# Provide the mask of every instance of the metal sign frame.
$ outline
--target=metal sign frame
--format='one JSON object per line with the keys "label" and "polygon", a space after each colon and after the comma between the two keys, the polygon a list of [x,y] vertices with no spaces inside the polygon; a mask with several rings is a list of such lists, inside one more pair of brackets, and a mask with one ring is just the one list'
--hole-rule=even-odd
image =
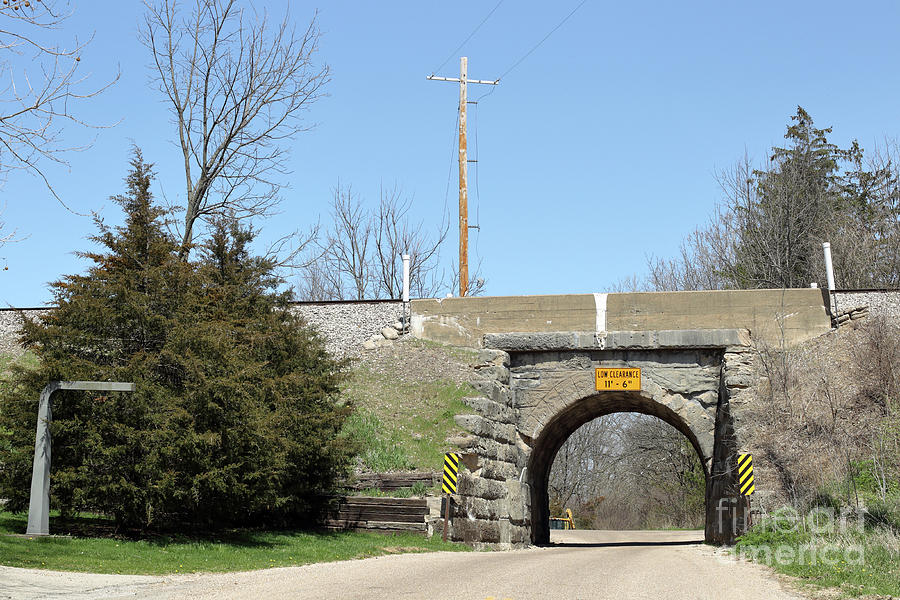
{"label": "metal sign frame", "polygon": [[39,401],[32,477],[26,535],[40,536],[49,535],[49,500],[51,453],[51,436],[49,427],[52,417],[52,397],[56,392],[66,390],[135,392],[135,383],[86,381],[51,381],[42,390]]}

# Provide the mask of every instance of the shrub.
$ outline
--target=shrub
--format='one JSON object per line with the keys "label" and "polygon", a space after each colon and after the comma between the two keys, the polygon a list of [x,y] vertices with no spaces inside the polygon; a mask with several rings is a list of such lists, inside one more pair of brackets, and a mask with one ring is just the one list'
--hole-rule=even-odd
{"label": "shrub", "polygon": [[114,516],[120,525],[139,528],[285,521],[309,516],[349,467],[351,448],[339,433],[350,408],[336,401],[343,366],[326,353],[322,340],[287,309],[289,294],[276,291],[281,282],[272,261],[251,256],[247,248],[255,235],[232,219],[215,223],[195,262],[179,257],[179,246],[167,232],[164,212],[153,204],[150,189],[152,170],[137,151],[127,181],[127,194],[112,198],[125,212],[125,225],[112,228],[97,220],[99,233],[91,238],[103,251],[80,253],[92,263],[85,274],[68,276],[52,284],[57,309],[40,321],[25,321],[24,342],[41,359],[37,369],[16,371],[11,391],[0,406],[0,427],[13,432],[1,458],[0,497],[9,498],[7,508],[16,512],[27,508],[36,419],[36,398],[49,380],[111,380],[136,382],[134,394],[59,393],[55,396],[51,430],[54,445],[51,478],[51,505],[64,511],[91,509]]}

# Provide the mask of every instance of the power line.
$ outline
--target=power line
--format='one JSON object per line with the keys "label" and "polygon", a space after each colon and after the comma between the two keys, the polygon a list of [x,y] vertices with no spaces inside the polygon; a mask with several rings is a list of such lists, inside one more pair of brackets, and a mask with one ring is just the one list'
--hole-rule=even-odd
{"label": "power line", "polygon": [[480,168],[479,158],[480,150],[480,145],[478,135],[478,118],[479,112],[477,102],[473,103],[476,109],[473,115],[473,123],[475,146],[475,178],[476,198],[477,202],[476,209],[476,225],[473,227],[480,232],[480,212],[478,212],[481,203],[480,196],[479,182]]}
{"label": "power line", "polygon": [[465,45],[477,32],[505,0],[500,0],[488,14],[484,18],[479,24],[459,46],[451,52],[448,56],[437,68],[432,70],[432,74],[434,74],[446,65],[446,64],[451,58],[455,57],[458,51],[462,49]]}
{"label": "power line", "polygon": [[[476,225],[471,227],[476,230],[475,239],[475,249],[474,254],[476,258],[476,264],[480,267],[482,259],[480,252],[480,235],[481,231],[480,220],[480,207],[481,203],[479,183],[480,179],[480,164],[479,160],[480,150],[480,145],[478,133],[478,125],[479,115],[478,104],[477,101],[472,103],[475,107],[473,122],[475,145],[475,177],[476,199]],[[492,86],[492,91],[497,86]],[[476,274],[479,269],[476,268]]]}
{"label": "power line", "polygon": [[574,15],[588,0],[582,0],[579,4],[533,47],[523,56],[504,72],[500,76],[496,81],[499,81],[526,59],[535,51],[554,33]]}
{"label": "power line", "polygon": [[449,162],[447,183],[445,193],[443,213],[449,215],[448,207],[449,189],[452,177],[452,173],[455,160],[454,154],[455,154],[456,139],[459,122],[459,113],[457,110],[457,117],[450,140]]}
{"label": "power line", "polygon": [[492,86],[489,91],[484,94],[483,94],[477,98],[474,102],[476,104],[492,94],[497,88],[497,86]]}

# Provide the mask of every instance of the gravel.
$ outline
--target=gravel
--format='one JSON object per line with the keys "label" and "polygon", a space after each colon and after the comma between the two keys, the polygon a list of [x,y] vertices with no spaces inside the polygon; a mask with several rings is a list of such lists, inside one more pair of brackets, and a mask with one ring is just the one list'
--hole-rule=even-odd
{"label": "gravel", "polygon": [[477,356],[477,351],[441,345],[436,343],[416,339],[406,334],[398,340],[357,354],[353,359],[354,366],[361,366],[396,379],[411,381],[429,382],[443,380],[461,384],[470,382],[475,374],[471,366]]}

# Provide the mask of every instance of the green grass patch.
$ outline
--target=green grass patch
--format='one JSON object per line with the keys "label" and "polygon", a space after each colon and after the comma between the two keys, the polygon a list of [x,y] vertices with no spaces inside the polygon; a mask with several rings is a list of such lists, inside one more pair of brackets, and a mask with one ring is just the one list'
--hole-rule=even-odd
{"label": "green grass patch", "polygon": [[359,449],[359,457],[368,468],[377,472],[382,472],[408,470],[413,468],[412,462],[401,442],[400,431],[388,429],[374,413],[362,408],[357,408],[344,424],[344,433],[357,442]]}
{"label": "green grass patch", "polygon": [[841,533],[815,534],[801,528],[777,527],[770,521],[762,523],[740,538],[734,550],[738,555],[768,565],[780,573],[797,578],[802,585],[818,588],[834,588],[845,597],[872,595],[900,597],[900,533],[887,527],[868,527],[861,531],[855,529]]}
{"label": "green grass patch", "polygon": [[[0,354],[0,410],[2,410],[2,400],[8,392],[14,368],[19,367],[27,369],[32,369],[37,367],[39,362],[37,356],[29,351],[21,355],[5,354],[7,353]],[[10,430],[4,427],[0,426],[0,451],[5,450],[9,448],[9,437],[12,434]]]}
{"label": "green grass patch", "polygon": [[434,488],[438,486],[430,487],[418,482],[414,485],[409,487],[404,487],[392,490],[383,490],[376,488],[366,488],[354,492],[352,495],[366,497],[384,497],[401,498],[420,497],[428,495],[439,495],[439,492],[435,493]]}
{"label": "green grass patch", "polygon": [[459,431],[453,419],[455,415],[472,411],[462,401],[464,397],[475,395],[475,391],[467,384],[460,385],[445,381],[424,382],[404,381],[359,366],[352,373],[343,391],[357,409],[347,423],[344,431],[360,443],[362,461],[368,469],[378,472],[405,470],[440,471],[444,454],[448,449],[446,438]]}
{"label": "green grass patch", "polygon": [[18,355],[4,353],[0,355],[0,383],[8,381],[14,366],[20,366],[26,368],[34,368],[38,366],[39,360],[36,355],[30,352],[25,352],[24,354]]}
{"label": "green grass patch", "polygon": [[[112,537],[84,537],[79,534],[68,537],[37,537],[13,536],[25,531],[27,517],[0,511],[0,564],[17,567],[101,573],[146,574],[160,574],[240,571],[373,557],[387,554],[438,551],[469,551],[469,547],[459,544],[443,543],[438,536],[431,539],[412,534],[387,535],[374,533],[236,530],[206,535],[156,535],[140,540]],[[83,518],[66,521],[51,517],[51,531],[83,530],[109,524],[101,518]]]}

